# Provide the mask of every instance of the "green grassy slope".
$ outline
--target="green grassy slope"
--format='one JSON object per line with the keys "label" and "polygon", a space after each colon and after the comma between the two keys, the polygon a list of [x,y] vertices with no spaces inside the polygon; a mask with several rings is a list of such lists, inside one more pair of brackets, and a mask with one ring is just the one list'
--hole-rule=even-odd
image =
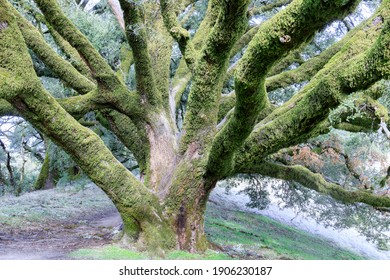
{"label": "green grassy slope", "polygon": [[283,224],[263,216],[239,211],[230,211],[227,209],[222,209],[210,203],[208,205],[206,223],[206,230],[209,241],[223,248],[231,255],[243,258],[289,259],[310,259],[323,260],[330,259],[334,260],[343,259],[362,259],[362,257],[340,248],[331,242],[305,232]]}

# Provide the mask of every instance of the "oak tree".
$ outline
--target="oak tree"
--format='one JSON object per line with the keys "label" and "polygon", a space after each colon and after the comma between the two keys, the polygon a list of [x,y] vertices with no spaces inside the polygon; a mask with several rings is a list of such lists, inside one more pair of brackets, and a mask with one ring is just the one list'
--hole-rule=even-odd
{"label": "oak tree", "polygon": [[[157,1],[119,0],[121,9],[113,9],[122,24],[131,51],[124,53],[120,67],[134,65],[136,85],[134,91],[125,85],[121,71],[115,71],[66,15],[56,0],[34,0],[40,12],[35,16],[47,26],[54,39],[67,58],[62,57],[46,42],[39,29],[33,25],[7,0],[0,0],[0,116],[22,116],[45,136],[66,151],[91,180],[103,190],[115,204],[123,220],[125,233],[145,248],[161,252],[177,248],[193,252],[205,250],[208,246],[204,230],[204,213],[208,197],[218,181],[239,173],[253,173],[294,181],[347,203],[361,202],[380,208],[390,208],[390,198],[360,189],[348,191],[341,186],[327,181],[320,175],[301,165],[286,165],[273,156],[281,150],[301,143],[312,137],[327,133],[331,126],[351,131],[361,131],[372,125],[386,133],[389,120],[387,108],[376,100],[386,93],[387,85],[383,82],[390,74],[390,0],[383,0],[373,16],[348,32],[344,38],[317,56],[303,63],[297,69],[282,71],[292,62],[298,51],[312,40],[316,32],[335,20],[340,20],[353,11],[360,0],[313,0],[269,1],[260,6],[251,5],[251,0],[209,0],[206,14],[194,36],[184,28],[178,17],[186,7],[197,1],[187,0],[163,0]],[[88,112],[95,112],[99,122],[112,131],[133,154],[140,168],[141,176],[137,178],[117,160],[99,137],[79,120]],[[33,66],[31,54],[38,57],[53,74],[79,94],[66,98],[54,98],[43,86]],[[296,95],[279,107],[272,105],[266,92],[302,81],[309,81]],[[248,21],[253,15],[284,6],[276,14],[261,24],[250,26]],[[183,56],[174,76],[170,76],[172,48],[177,43]],[[182,121],[177,115],[182,96],[190,83],[190,89]],[[224,83],[232,77],[234,81],[234,92],[222,94]],[[235,64],[229,67],[230,58],[244,49],[244,54]],[[351,106],[345,106],[346,99]]]}

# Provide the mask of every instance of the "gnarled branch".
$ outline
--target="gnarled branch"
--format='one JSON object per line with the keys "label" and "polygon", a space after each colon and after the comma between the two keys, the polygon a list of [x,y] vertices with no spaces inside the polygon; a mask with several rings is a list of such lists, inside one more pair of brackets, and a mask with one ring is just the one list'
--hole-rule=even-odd
{"label": "gnarled branch", "polygon": [[379,196],[365,190],[348,191],[336,184],[327,182],[320,174],[315,173],[304,167],[299,165],[291,166],[287,166],[280,164],[268,162],[261,162],[247,169],[245,167],[235,170],[239,173],[255,173],[276,178],[290,181],[294,181],[301,184],[305,187],[330,196],[339,201],[350,204],[360,202],[376,207],[383,208],[390,208],[390,196]]}

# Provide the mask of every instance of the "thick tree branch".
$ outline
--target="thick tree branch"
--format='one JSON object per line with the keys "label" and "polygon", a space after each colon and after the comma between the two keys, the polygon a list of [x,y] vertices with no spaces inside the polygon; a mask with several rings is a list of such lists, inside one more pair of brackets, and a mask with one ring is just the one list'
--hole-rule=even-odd
{"label": "thick tree branch", "polygon": [[357,31],[361,30],[368,22],[372,21],[373,17],[371,17],[350,32],[342,39],[325,50],[318,55],[303,63],[299,67],[292,70],[286,71],[273,76],[267,77],[266,84],[267,91],[272,91],[279,88],[286,87],[295,83],[298,83],[310,80],[314,75],[324,67],[335,54],[339,52],[346,43],[355,35]]}
{"label": "thick tree branch", "polygon": [[94,89],[96,86],[84,76],[77,71],[70,63],[66,61],[60,56],[47,44],[45,40],[36,28],[30,23],[14,9],[12,7],[14,15],[18,18],[18,25],[27,44],[34,52],[54,73],[71,87],[77,91],[82,94],[86,93]]}
{"label": "thick tree branch", "polygon": [[[174,107],[173,113],[176,113],[176,109],[180,103],[183,94],[192,77],[192,73],[189,70],[186,63],[183,58],[180,62],[174,78],[172,82],[172,89],[170,95],[170,99],[171,107]],[[206,39],[211,30],[215,23],[219,10],[215,3],[217,1],[211,0],[213,1],[209,1],[207,11],[205,16],[192,40],[195,50],[199,53],[204,45]]]}
{"label": "thick tree branch", "polygon": [[135,66],[136,81],[137,90],[144,103],[149,103],[154,106],[161,105],[162,101],[161,93],[157,90],[155,77],[153,72],[150,55],[149,54],[147,37],[145,24],[144,21],[144,15],[142,11],[142,4],[134,2],[129,2],[125,0],[120,0],[121,7],[124,13],[125,28],[127,39],[132,49]]}
{"label": "thick tree branch", "polygon": [[75,68],[82,74],[86,77],[93,81],[91,70],[82,58],[76,49],[69,44],[54,28],[52,28],[50,24],[45,21],[45,25],[48,27],[49,31],[57,45],[67,57],[67,58],[74,67]]}
{"label": "thick tree branch", "polygon": [[[76,118],[79,118],[89,112],[110,107],[110,104],[101,99],[99,95],[96,90],[83,95],[57,99],[57,101],[61,106],[63,108],[70,114]],[[18,116],[19,114],[11,104],[7,101],[3,99],[0,99],[0,116]]]}
{"label": "thick tree branch", "polygon": [[247,168],[243,167],[235,171],[239,173],[255,173],[271,177],[300,183],[305,187],[327,195],[329,195],[335,199],[344,203],[356,203],[360,202],[376,207],[390,208],[390,196],[379,196],[365,190],[348,191],[336,184],[327,182],[320,174],[311,172],[310,170],[302,166],[297,165],[295,166],[285,166],[285,165],[267,162],[260,162],[254,166]]}
{"label": "thick tree branch", "polygon": [[116,79],[115,73],[114,73],[109,65],[88,40],[63,13],[59,5],[56,0],[34,0],[44,15],[48,23],[67,41],[75,48],[76,48],[82,57],[86,62],[92,71],[92,75],[99,83],[103,83],[109,86],[111,86],[113,82],[120,83]]}
{"label": "thick tree branch", "polygon": [[125,85],[120,80],[112,70],[108,64],[91,44],[88,40],[73,24],[63,13],[58,3],[54,0],[37,0],[36,2],[44,14],[46,19],[61,35],[65,39],[75,48],[76,48],[82,57],[87,63],[91,69],[94,77],[97,80],[99,88],[100,100],[112,105],[119,111],[130,117],[140,117],[143,113],[143,109],[141,106],[141,101],[136,93],[128,91]]}
{"label": "thick tree branch", "polygon": [[184,150],[190,142],[209,143],[214,133],[215,126],[217,121],[218,105],[223,84],[223,79],[227,68],[231,50],[236,41],[244,31],[247,25],[246,9],[249,3],[247,0],[233,1],[221,1],[220,13],[216,23],[205,43],[194,73],[193,82],[187,106],[184,127],[186,133],[183,138]]}
{"label": "thick tree branch", "polygon": [[102,110],[101,112],[108,122],[108,128],[115,133],[115,134],[121,141],[133,154],[138,163],[140,170],[141,174],[145,174],[148,167],[150,147],[147,141],[146,133],[141,129],[137,128],[130,118],[123,114],[117,112],[113,110]]}

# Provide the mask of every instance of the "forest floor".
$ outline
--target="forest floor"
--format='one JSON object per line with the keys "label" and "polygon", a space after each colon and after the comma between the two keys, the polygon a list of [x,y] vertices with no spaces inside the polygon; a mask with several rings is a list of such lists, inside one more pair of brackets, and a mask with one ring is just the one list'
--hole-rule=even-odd
{"label": "forest floor", "polygon": [[[59,187],[55,189],[33,192],[18,197],[8,196],[0,198],[0,260],[45,259],[147,259],[156,258],[142,252],[138,252],[134,249],[125,248],[119,240],[121,233],[121,219],[115,208],[102,191],[92,185],[86,185],[82,187]],[[262,216],[240,211],[231,206],[227,208],[213,196],[208,205],[206,217],[206,231],[209,239],[214,245],[214,249],[208,251],[203,255],[190,254],[178,251],[169,252],[165,258],[172,259],[361,259],[362,257],[347,251],[326,240],[282,224]]]}

